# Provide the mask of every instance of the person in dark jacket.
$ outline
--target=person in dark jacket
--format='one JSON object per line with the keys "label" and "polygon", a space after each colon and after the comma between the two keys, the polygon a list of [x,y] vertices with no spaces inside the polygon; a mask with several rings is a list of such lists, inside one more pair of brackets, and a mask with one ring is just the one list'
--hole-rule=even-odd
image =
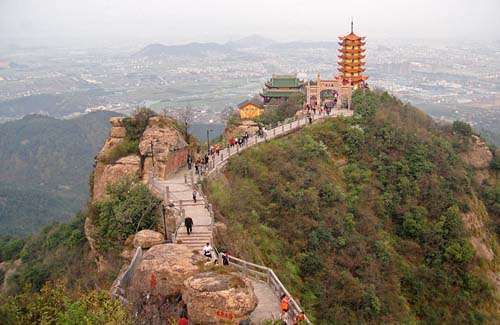
{"label": "person in dark jacket", "polygon": [[189,236],[192,233],[193,219],[190,217],[186,217],[184,221],[187,233]]}

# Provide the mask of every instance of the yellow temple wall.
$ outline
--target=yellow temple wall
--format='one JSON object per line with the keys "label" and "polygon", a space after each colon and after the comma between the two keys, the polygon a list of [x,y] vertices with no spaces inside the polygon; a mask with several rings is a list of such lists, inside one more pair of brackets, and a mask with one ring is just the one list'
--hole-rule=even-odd
{"label": "yellow temple wall", "polygon": [[259,107],[253,104],[248,104],[243,107],[239,109],[240,118],[243,119],[253,119],[258,117],[262,114],[263,110]]}

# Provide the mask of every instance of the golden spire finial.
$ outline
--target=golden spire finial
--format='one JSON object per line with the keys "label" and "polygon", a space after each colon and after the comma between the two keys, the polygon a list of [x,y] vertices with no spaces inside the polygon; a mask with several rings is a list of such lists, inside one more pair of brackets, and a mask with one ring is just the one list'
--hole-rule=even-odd
{"label": "golden spire finial", "polygon": [[351,17],[351,33],[353,33],[353,17]]}

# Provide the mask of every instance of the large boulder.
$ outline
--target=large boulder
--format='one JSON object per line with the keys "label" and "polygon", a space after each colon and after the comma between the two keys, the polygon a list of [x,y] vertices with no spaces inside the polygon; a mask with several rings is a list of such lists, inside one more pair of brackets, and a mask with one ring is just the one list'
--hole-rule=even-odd
{"label": "large boulder", "polygon": [[133,244],[135,248],[140,247],[143,249],[147,249],[152,247],[156,245],[163,244],[165,240],[164,235],[156,231],[145,229],[147,230],[142,230],[136,233],[134,237]]}
{"label": "large boulder", "polygon": [[163,296],[171,296],[182,292],[184,288],[184,281],[191,276],[199,272],[199,269],[195,255],[192,250],[187,245],[171,244],[161,244],[153,246],[145,252],[133,275],[130,288],[131,293],[141,295],[146,292]]}
{"label": "large boulder", "polygon": [[234,274],[221,274],[213,272],[200,273],[189,278],[184,282],[185,290],[183,293],[183,299],[186,303],[191,321],[195,323],[212,324],[220,323],[226,321],[237,322],[243,319],[247,319],[251,313],[257,306],[257,300],[251,282]]}

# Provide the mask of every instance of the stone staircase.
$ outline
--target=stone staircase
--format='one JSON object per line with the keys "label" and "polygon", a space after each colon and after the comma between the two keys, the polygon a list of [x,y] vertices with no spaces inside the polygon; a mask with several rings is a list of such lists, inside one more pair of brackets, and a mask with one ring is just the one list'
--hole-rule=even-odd
{"label": "stone staircase", "polygon": [[202,226],[197,227],[193,226],[193,232],[189,235],[187,234],[185,228],[177,233],[176,239],[176,243],[181,243],[186,245],[194,250],[201,251],[203,247],[207,243],[212,243],[213,241],[212,234],[206,227]]}

